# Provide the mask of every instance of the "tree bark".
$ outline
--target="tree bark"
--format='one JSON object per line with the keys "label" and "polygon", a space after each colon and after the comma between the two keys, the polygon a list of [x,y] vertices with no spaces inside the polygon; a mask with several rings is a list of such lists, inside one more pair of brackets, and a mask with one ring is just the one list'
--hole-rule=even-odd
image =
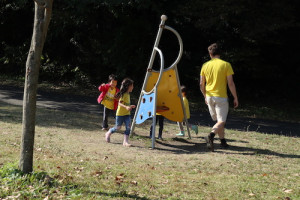
{"label": "tree bark", "polygon": [[35,0],[35,8],[34,23],[33,32],[30,49],[28,55],[26,63],[26,69],[24,90],[23,105],[22,128],[21,153],[20,157],[19,166],[20,170],[25,173],[30,173],[33,169],[33,155],[34,143],[35,129],[36,107],[36,100],[37,88],[42,51],[47,33],[48,27],[51,17],[53,0]]}

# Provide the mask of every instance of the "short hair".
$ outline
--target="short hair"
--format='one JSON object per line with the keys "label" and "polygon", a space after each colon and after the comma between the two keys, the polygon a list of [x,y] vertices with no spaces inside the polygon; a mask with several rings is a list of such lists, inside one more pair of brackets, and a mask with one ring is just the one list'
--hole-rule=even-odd
{"label": "short hair", "polygon": [[117,81],[118,79],[118,77],[116,75],[112,74],[110,75],[109,76],[108,82],[111,82],[113,80]]}
{"label": "short hair", "polygon": [[212,55],[215,56],[216,55],[220,55],[221,52],[218,44],[216,43],[211,44],[208,48],[208,52]]}

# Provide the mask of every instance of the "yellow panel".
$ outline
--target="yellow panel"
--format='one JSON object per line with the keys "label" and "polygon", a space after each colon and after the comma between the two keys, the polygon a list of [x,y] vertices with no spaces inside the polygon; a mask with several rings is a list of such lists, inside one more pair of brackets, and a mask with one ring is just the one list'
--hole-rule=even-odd
{"label": "yellow panel", "polygon": [[[184,115],[181,103],[180,94],[179,95],[180,88],[178,88],[178,85],[176,76],[176,72],[174,68],[168,70],[163,72],[161,80],[158,87],[157,94],[157,106],[165,106],[169,108],[169,110],[161,112],[157,112],[172,121],[176,121],[181,122],[184,120]],[[152,90],[156,83],[159,75],[159,72],[149,72],[149,77],[147,82],[145,91],[148,92]]]}

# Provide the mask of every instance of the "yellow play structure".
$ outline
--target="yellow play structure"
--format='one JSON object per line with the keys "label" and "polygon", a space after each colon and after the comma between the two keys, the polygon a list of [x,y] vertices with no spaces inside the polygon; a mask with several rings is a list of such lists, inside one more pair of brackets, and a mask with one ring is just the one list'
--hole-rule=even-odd
{"label": "yellow play structure", "polygon": [[[131,133],[133,132],[136,124],[140,124],[149,118],[153,118],[152,141],[152,148],[156,147],[155,146],[155,137],[156,113],[160,114],[169,120],[176,122],[185,122],[187,126],[188,134],[189,138],[191,138],[187,119],[184,107],[182,95],[180,87],[180,82],[177,68],[177,64],[182,56],[183,48],[182,40],[179,34],[172,28],[165,25],[167,18],[165,15],[162,15],[158,33],[156,39],[150,60],[147,70],[146,75],[136,110],[131,128]],[[162,32],[164,29],[169,30],[174,33],[177,37],[179,44],[180,49],[179,54],[175,62],[169,67],[165,69],[164,66],[164,58],[162,52],[158,47]],[[160,56],[160,71],[156,71],[152,69],[153,62],[155,58],[157,52]]]}
{"label": "yellow play structure", "polygon": [[[157,108],[156,113],[158,113],[162,115],[166,118],[172,121],[179,122],[183,122],[184,120],[184,113],[181,105],[182,103],[180,96],[181,91],[180,90],[179,85],[180,85],[177,80],[177,74],[175,68],[171,68],[163,72],[159,85],[157,88]],[[150,72],[150,75],[146,84],[146,86],[145,91],[148,92],[152,90],[152,89],[155,85],[158,79],[159,73],[160,72]]]}

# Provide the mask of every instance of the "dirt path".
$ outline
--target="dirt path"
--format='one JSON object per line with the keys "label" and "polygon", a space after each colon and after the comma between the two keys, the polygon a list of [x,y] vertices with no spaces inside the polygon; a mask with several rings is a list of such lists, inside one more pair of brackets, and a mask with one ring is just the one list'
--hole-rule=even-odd
{"label": "dirt path", "polygon": [[[97,104],[96,99],[98,97],[90,97],[73,95],[69,95],[57,93],[50,92],[40,91],[37,97],[37,106],[46,108],[78,112],[85,112],[102,115],[102,108]],[[293,136],[300,137],[300,123],[294,123],[277,121],[271,120],[255,119],[243,117],[238,117],[229,115],[228,120],[226,126],[227,129],[231,129],[243,131],[253,131],[270,134],[277,134],[289,136]],[[2,101],[10,104],[22,106],[23,93],[23,89],[17,87],[0,85],[0,101]],[[191,123],[197,124],[203,126],[211,126],[214,124],[210,118],[209,113],[196,111],[191,113]]]}

